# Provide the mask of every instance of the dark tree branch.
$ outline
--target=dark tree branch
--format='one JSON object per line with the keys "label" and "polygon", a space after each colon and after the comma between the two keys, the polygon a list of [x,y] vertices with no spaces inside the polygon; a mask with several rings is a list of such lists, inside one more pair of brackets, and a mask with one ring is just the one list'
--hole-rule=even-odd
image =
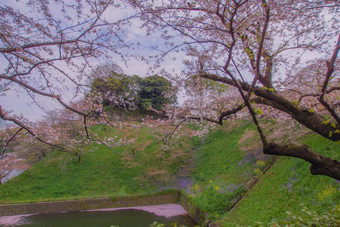
{"label": "dark tree branch", "polygon": [[335,62],[338,54],[340,50],[340,34],[339,34],[336,46],[329,62],[327,62],[327,70],[324,82],[322,88],[320,97],[318,98],[320,102],[328,111],[331,115],[337,122],[339,125],[340,123],[340,118],[332,107],[324,100],[324,96],[330,80],[332,75],[334,71],[335,66]]}
{"label": "dark tree branch", "polygon": [[165,145],[169,145],[170,143],[171,138],[173,135],[177,130],[187,119],[188,118],[184,118],[178,125],[176,125],[175,129],[169,134],[165,135],[162,139],[162,140]]}
{"label": "dark tree branch", "polygon": [[219,119],[218,121],[221,126],[223,123],[223,119],[227,116],[234,114],[242,110],[245,106],[245,104],[240,104],[242,105],[239,105],[230,110],[224,111],[220,114]]}
{"label": "dark tree branch", "polygon": [[306,145],[296,145],[292,144],[286,145],[279,145],[275,143],[269,143],[269,145],[263,149],[265,154],[284,156],[294,157],[299,158],[311,163],[310,171],[312,175],[326,175],[335,179],[340,180],[340,162],[327,157],[321,155],[313,151],[311,148]]}
{"label": "dark tree branch", "polygon": [[[300,91],[292,89],[287,89],[290,91],[297,93],[301,95],[298,101],[299,105],[301,103],[302,99],[306,98],[307,97],[320,97],[321,95],[321,93],[314,93],[304,94]],[[334,91],[340,90],[340,87],[330,87],[332,88],[328,88],[325,93],[328,94]]]}
{"label": "dark tree branch", "polygon": [[88,134],[87,121],[87,117],[85,114],[83,117],[84,119],[84,123],[83,121],[84,125],[84,129],[86,134],[87,139],[90,139],[89,132]]}
{"label": "dark tree branch", "polygon": [[[270,10],[265,0],[262,0],[263,4],[262,5],[263,8],[265,8],[265,20],[263,28],[261,35],[258,51],[256,58],[255,67],[256,71],[255,74],[256,76],[254,77],[258,79],[263,76],[260,75],[260,64],[263,51],[263,47],[265,39],[267,33],[267,29],[269,24],[270,18]],[[252,87],[254,87],[256,82],[254,83],[253,81]]]}
{"label": "dark tree branch", "polygon": [[242,87],[231,72],[226,69],[225,70],[226,72],[232,79],[240,93],[244,102],[248,109],[256,126],[257,130],[259,134],[264,147],[265,147],[269,144],[268,143],[267,139],[262,129],[256,116],[256,114],[250,102],[249,97],[244,94]]}
{"label": "dark tree branch", "polygon": [[273,57],[268,54],[265,51],[264,53],[265,69],[265,73],[264,77],[260,77],[259,79],[262,84],[266,87],[269,88],[273,88],[274,90],[274,87],[272,83],[272,79],[273,61]]}

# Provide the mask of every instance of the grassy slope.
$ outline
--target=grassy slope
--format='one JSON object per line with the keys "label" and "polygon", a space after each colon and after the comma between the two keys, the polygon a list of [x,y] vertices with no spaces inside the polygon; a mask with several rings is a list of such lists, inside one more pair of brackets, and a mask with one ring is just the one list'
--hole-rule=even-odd
{"label": "grassy slope", "polygon": [[[321,213],[327,210],[328,206],[340,201],[340,183],[333,179],[323,176],[312,176],[309,171],[309,164],[297,159],[284,157],[279,159],[275,165],[264,175],[256,185],[240,202],[231,212],[226,214],[221,222],[226,226],[241,226],[254,225],[256,221],[267,223],[274,219],[281,219],[288,218],[287,211],[291,212],[298,215],[301,211],[303,204],[313,211]],[[316,151],[330,156],[339,160],[340,156],[339,152],[340,146],[336,145],[317,135],[313,134],[302,139]]]}
{"label": "grassy slope", "polygon": [[[210,218],[219,219],[227,226],[246,225],[252,225],[257,221],[269,222],[273,217],[280,218],[285,217],[285,210],[297,211],[301,208],[299,204],[303,203],[318,212],[338,200],[340,195],[339,184],[330,178],[319,176],[311,176],[308,171],[308,164],[296,159],[282,158],[263,176],[259,182],[232,211],[223,215],[225,208],[230,200],[238,196],[237,190],[243,187],[248,182],[250,178],[256,176],[255,170],[263,168],[256,162],[264,157],[253,151],[240,151],[239,141],[245,132],[254,131],[254,127],[250,122],[240,122],[232,129],[226,130],[226,126],[216,128],[205,137],[203,142],[197,137],[190,137],[190,133],[185,133],[184,137],[179,139],[171,152],[167,153],[160,152],[161,146],[154,130],[143,126],[138,129],[128,130],[114,129],[102,126],[92,129],[99,131],[104,136],[110,135],[119,137],[123,134],[128,137],[137,139],[134,144],[135,154],[133,155],[131,145],[123,146],[109,149],[101,145],[88,146],[82,157],[83,163],[78,165],[76,159],[66,154],[52,154],[18,177],[5,184],[0,186],[0,203],[58,200],[64,199],[124,195],[140,193],[148,193],[169,188],[176,188],[184,189],[187,193],[202,209],[214,213]],[[306,142],[317,151],[325,152],[331,156],[339,159],[339,146],[330,143],[316,135],[311,135],[305,138]],[[242,141],[250,148],[257,137]],[[183,130],[196,128],[190,125]]]}
{"label": "grassy slope", "polygon": [[[179,139],[173,149],[168,153],[161,153],[161,145],[154,129],[143,126],[138,129],[123,130],[100,126],[94,129],[104,136],[116,136],[121,137],[122,133],[129,138],[137,138],[134,144],[135,153],[133,156],[132,146],[128,145],[109,149],[102,145],[94,145],[87,147],[82,157],[82,164],[77,163],[77,159],[67,154],[59,153],[53,153],[30,169],[11,181],[0,186],[0,203],[11,203],[37,201],[47,201],[65,199],[91,197],[98,197],[112,195],[125,195],[139,193],[148,193],[169,188],[175,188],[186,189],[188,193],[194,193],[191,188],[197,184],[200,189],[195,191],[195,196],[200,194],[207,188],[211,186],[220,186],[220,192],[229,190],[230,185],[238,187],[249,180],[252,175],[253,163],[240,166],[238,164],[243,158],[243,153],[238,151],[238,141],[246,129],[250,127],[249,122],[244,124],[228,133],[223,128],[219,127],[208,135],[203,144],[197,136],[191,137],[189,132]],[[192,130],[193,126],[189,124],[184,130]]]}
{"label": "grassy slope", "polygon": [[[225,129],[225,127],[218,127],[206,137],[194,156],[194,165],[192,174],[193,184],[185,190],[188,195],[202,210],[211,214],[209,219],[217,219],[225,211],[226,207],[230,207],[235,199],[239,197],[245,189],[245,185],[251,178],[255,176],[254,170],[256,167],[256,157],[245,158],[245,152],[239,151],[239,141],[246,130],[253,129],[253,125],[248,122],[240,122],[237,127],[230,131]],[[249,159],[248,162],[244,162],[244,159]]]}
{"label": "grassy slope", "polygon": [[245,130],[251,128],[251,124],[243,123],[238,127],[231,131],[225,131],[219,128],[208,136],[198,151],[195,158],[195,165],[193,177],[198,182],[204,182],[212,180],[221,182],[221,184],[229,185],[234,184],[243,184],[247,182],[252,175],[251,170],[251,165],[237,165],[243,159],[244,153],[239,151],[239,146],[238,142],[241,138]]}
{"label": "grassy slope", "polygon": [[[82,157],[82,164],[79,164],[75,158],[67,154],[59,153],[53,153],[30,169],[14,179],[0,187],[0,202],[4,203],[54,200],[89,197],[100,197],[108,195],[122,195],[154,191],[155,187],[149,182],[144,181],[142,176],[145,172],[148,164],[153,162],[157,165],[157,158],[153,154],[159,147],[158,141],[152,139],[144,126],[137,131],[129,132],[122,130],[98,126],[103,135],[119,136],[123,133],[138,137],[136,143],[147,144],[143,156],[138,149],[133,157],[130,145],[107,149],[104,145],[94,145],[87,147]],[[131,165],[122,157],[138,160],[139,165]]]}

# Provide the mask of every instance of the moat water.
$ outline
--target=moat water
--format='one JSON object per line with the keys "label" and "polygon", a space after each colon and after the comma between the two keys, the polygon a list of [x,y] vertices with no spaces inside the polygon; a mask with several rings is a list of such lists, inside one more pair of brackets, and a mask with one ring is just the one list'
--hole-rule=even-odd
{"label": "moat water", "polygon": [[[95,211],[70,212],[51,214],[24,215],[20,216],[9,216],[7,223],[0,221],[0,226],[7,226],[52,227],[110,227],[114,226],[125,227],[148,227],[156,221],[159,223],[166,224],[166,226],[173,226],[170,224],[176,223],[178,227],[182,225],[190,227],[195,226],[195,223],[191,217],[187,214],[185,214],[168,217],[165,210],[165,216],[160,216],[143,210],[131,209],[121,209],[123,210],[105,211]],[[12,220],[9,219],[13,217]]]}

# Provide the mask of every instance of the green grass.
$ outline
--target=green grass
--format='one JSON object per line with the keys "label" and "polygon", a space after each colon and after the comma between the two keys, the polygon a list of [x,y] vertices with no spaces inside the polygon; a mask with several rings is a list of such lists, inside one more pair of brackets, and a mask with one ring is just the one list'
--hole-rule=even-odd
{"label": "green grass", "polygon": [[[119,138],[136,139],[133,144],[108,148],[102,145],[94,144],[87,146],[82,156],[82,164],[78,163],[76,158],[68,154],[55,152],[50,155],[16,178],[0,186],[0,203],[15,203],[72,199],[123,196],[152,193],[165,190],[180,189],[195,203],[203,210],[210,213],[208,219],[217,221],[225,226],[254,226],[257,220],[266,224],[275,218],[280,219],[287,218],[286,210],[296,214],[300,212],[302,203],[311,210],[320,213],[325,212],[329,206],[340,200],[340,184],[331,178],[323,176],[312,176],[309,172],[309,164],[299,159],[280,157],[270,170],[261,176],[262,170],[273,160],[260,153],[258,148],[252,146],[259,141],[257,134],[252,132],[256,130],[253,124],[248,121],[239,121],[235,122],[227,122],[226,126],[215,126],[203,139],[191,134],[200,129],[197,124],[190,123],[181,129],[183,133],[181,138],[173,137],[172,144],[167,152],[162,152],[162,144],[160,140],[161,132],[169,126],[161,126],[157,129],[141,125],[137,128],[113,128],[102,125],[98,125],[90,129],[98,133],[100,137],[115,136]],[[316,151],[336,159],[340,159],[339,146],[315,134],[311,134],[301,139]],[[245,187],[250,180],[260,176],[260,181],[248,192]],[[245,194],[245,197],[229,212],[225,212],[234,202]],[[252,135],[240,144],[240,140],[245,135]]]}
{"label": "green grass", "polygon": [[[263,156],[249,155],[250,153],[239,150],[240,146],[239,142],[242,136],[247,131],[256,129],[250,121],[240,121],[238,126],[230,130],[225,130],[226,126],[219,126],[212,130],[202,142],[197,150],[194,154],[194,163],[192,175],[193,184],[186,191],[187,195],[199,206],[201,210],[210,214],[208,219],[215,220],[219,218],[224,213],[226,209],[231,207],[236,200],[246,191],[246,183],[251,179],[257,176],[254,170],[258,167],[256,163]],[[268,163],[271,159],[267,159]]]}
{"label": "green grass", "polygon": [[[152,184],[138,179],[142,179],[142,175],[145,171],[146,165],[129,166],[122,158],[132,154],[130,146],[123,146],[112,148],[107,148],[106,146],[94,144],[87,147],[82,156],[82,161],[81,165],[71,154],[54,152],[37,164],[14,179],[0,187],[0,203],[12,203],[36,201],[49,201],[76,198],[101,197],[111,195],[124,195],[140,193],[157,190]],[[97,126],[93,130],[97,130],[102,136],[110,134],[112,136],[116,135],[121,137],[122,131],[102,126]],[[149,135],[145,133],[146,128],[142,128],[139,132],[133,132],[138,138],[137,143],[142,143],[150,139]],[[137,154],[134,158],[143,163],[149,162],[153,160],[145,160],[147,155],[141,155]],[[145,149],[145,153],[153,153],[155,149],[155,140],[151,145]]]}
{"label": "green grass", "polygon": [[[213,130],[205,139],[204,143],[196,136],[184,135],[175,141],[175,144],[168,153],[162,153],[162,145],[154,128],[150,129],[144,125],[137,129],[133,128],[125,129],[113,128],[102,125],[94,126],[91,130],[96,131],[100,137],[108,136],[122,138],[136,138],[134,144],[109,148],[102,145],[94,144],[87,146],[82,155],[82,164],[78,163],[76,158],[66,153],[55,152],[16,178],[5,184],[0,186],[0,203],[14,203],[40,201],[50,201],[67,199],[139,194],[144,193],[149,193],[170,188],[177,188],[179,179],[187,179],[201,186],[202,192],[211,184],[216,185],[227,190],[230,185],[241,185],[254,174],[247,174],[253,163],[240,167],[238,164],[244,154],[238,151],[238,141],[241,137],[245,129],[252,127],[250,123],[244,123],[242,126],[228,133],[221,127]],[[199,128],[191,123],[183,130],[198,130]]]}
{"label": "green grass", "polygon": [[18,177],[1,187],[0,196],[2,203],[7,202],[22,202],[48,200],[70,199],[76,197],[94,197],[119,193],[120,194],[129,194],[141,192],[143,188],[143,184],[137,180],[132,180],[140,173],[140,167],[126,169],[122,163],[120,153],[108,150],[98,146],[95,152],[87,153],[83,155],[83,163],[79,164],[74,158],[66,154],[61,154],[54,158],[55,154],[50,155],[49,158],[37,164],[32,168],[28,170]]}
{"label": "green grass", "polygon": [[[285,157],[281,157],[277,162],[246,195],[231,212],[227,213],[220,222],[225,226],[254,226],[257,221],[267,223],[274,219],[284,219],[289,217],[286,212],[289,211],[295,214],[301,213],[302,203],[311,210],[320,214],[327,211],[328,207],[340,201],[340,183],[335,180],[325,176],[312,176],[309,171],[309,164],[301,160]],[[340,146],[328,141],[320,136],[313,134],[303,138],[304,142],[313,148],[317,152],[319,152],[339,160],[340,156],[339,152]]]}
{"label": "green grass", "polygon": [[193,176],[196,182],[206,182],[210,180],[217,181],[227,185],[245,183],[245,181],[249,180],[249,175],[247,174],[251,168],[251,165],[239,165],[239,163],[244,157],[244,152],[239,151],[239,146],[238,142],[241,138],[245,130],[254,127],[249,123],[228,132],[218,128],[215,132],[210,133],[195,156],[195,167]]}
{"label": "green grass", "polygon": [[176,144],[172,146],[168,153],[162,152],[162,144],[157,133],[155,128],[149,128],[139,123],[134,124],[139,124],[139,128],[127,127],[121,129],[117,128],[108,127],[104,125],[96,125],[90,129],[97,133],[99,137],[114,137],[130,139],[135,137],[135,143],[109,148],[100,144],[93,144],[86,146],[82,155],[82,162],[80,165],[75,157],[67,153],[53,152],[24,173],[5,184],[0,186],[0,203],[16,203],[42,201],[50,201],[80,198],[89,198],[111,196],[121,196],[151,193],[175,187],[176,177],[182,175],[180,171],[187,166],[187,162],[191,160],[192,150],[191,140],[187,134],[176,140]]}

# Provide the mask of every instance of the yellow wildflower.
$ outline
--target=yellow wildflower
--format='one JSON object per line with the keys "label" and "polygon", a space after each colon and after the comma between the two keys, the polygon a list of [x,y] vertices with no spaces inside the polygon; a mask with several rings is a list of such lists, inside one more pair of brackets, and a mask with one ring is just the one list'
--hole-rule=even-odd
{"label": "yellow wildflower", "polygon": [[336,193],[336,188],[335,188],[330,185],[328,185],[324,187],[320,193],[318,193],[318,196],[320,200],[323,200],[327,198],[327,197],[331,197],[332,195]]}
{"label": "yellow wildflower", "polygon": [[264,167],[266,163],[262,160],[258,160],[256,163],[256,165],[260,167]]}

